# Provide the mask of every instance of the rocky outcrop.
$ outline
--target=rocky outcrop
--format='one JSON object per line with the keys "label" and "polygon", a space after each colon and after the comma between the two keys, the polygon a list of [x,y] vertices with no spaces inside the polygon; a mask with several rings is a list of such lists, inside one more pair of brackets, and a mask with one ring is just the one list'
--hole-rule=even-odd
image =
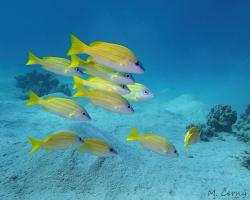
{"label": "rocky outcrop", "polygon": [[68,85],[60,83],[58,79],[53,75],[49,73],[44,73],[38,72],[35,70],[33,71],[28,73],[24,75],[20,75],[15,77],[15,78],[17,82],[16,86],[21,89],[22,95],[19,97],[22,99],[28,99],[27,92],[30,90],[34,91],[38,96],[43,96],[52,93],[60,92],[63,93],[68,96],[71,96],[71,91],[68,86]]}
{"label": "rocky outcrop", "polygon": [[192,128],[190,127],[195,126],[199,128],[201,132],[201,140],[207,141],[209,137],[217,136],[219,132],[232,132],[232,126],[237,120],[237,112],[233,110],[232,110],[231,106],[227,105],[217,105],[212,108],[211,109],[207,117],[207,121],[206,124],[191,124],[187,126],[187,129]]}

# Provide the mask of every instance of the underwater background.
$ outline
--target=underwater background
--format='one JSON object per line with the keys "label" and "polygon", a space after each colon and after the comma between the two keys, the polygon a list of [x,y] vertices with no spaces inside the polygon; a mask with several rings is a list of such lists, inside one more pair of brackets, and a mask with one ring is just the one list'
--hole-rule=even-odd
{"label": "underwater background", "polygon": [[[157,1],[60,1],[54,0],[28,1],[9,1],[1,2],[0,11],[1,30],[0,35],[0,89],[1,97],[0,132],[1,136],[0,153],[0,200],[17,199],[103,199],[107,200],[120,199],[165,200],[172,199],[250,199],[250,146],[249,142],[250,132],[250,53],[250,2],[246,0],[238,1],[201,1],[195,0]],[[146,85],[156,94],[153,99],[140,103],[133,103],[136,112],[132,115],[122,115],[97,108],[83,100],[82,102],[93,118],[91,122],[75,122],[49,114],[37,107],[25,107],[25,100],[21,98],[22,93],[15,78],[35,70],[41,73],[45,72],[38,66],[26,66],[29,50],[40,56],[52,56],[65,57],[70,45],[70,34],[74,34],[84,42],[105,41],[124,45],[133,51],[145,69],[145,74],[135,76],[135,80]],[[106,139],[117,149],[119,156],[106,158],[89,155],[74,154],[70,151],[49,152],[41,151],[31,155],[27,154],[32,146],[26,141],[29,136],[41,139],[59,130],[72,130],[83,136],[94,135]],[[135,144],[127,143],[126,138],[132,127],[137,127],[140,132],[161,134],[174,143],[180,155],[177,159],[161,156],[146,150]],[[191,123],[203,127],[204,138],[189,151],[184,150],[183,142],[186,129]],[[73,82],[69,77],[54,76],[62,83],[68,84],[71,89]],[[220,127],[225,122],[231,130]]]}

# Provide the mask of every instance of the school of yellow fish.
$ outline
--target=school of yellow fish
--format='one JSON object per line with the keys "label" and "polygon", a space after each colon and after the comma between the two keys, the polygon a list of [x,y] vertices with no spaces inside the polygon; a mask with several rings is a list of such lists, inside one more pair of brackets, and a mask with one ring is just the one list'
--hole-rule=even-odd
{"label": "school of yellow fish", "polygon": [[[111,112],[130,114],[135,111],[129,101],[143,101],[148,100],[154,97],[153,92],[143,84],[135,82],[132,74],[140,74],[144,73],[144,69],[131,50],[123,46],[116,44],[104,42],[94,42],[89,45],[85,44],[75,36],[71,34],[71,46],[67,54],[71,59],[67,59],[58,57],[47,57],[39,58],[31,52],[28,53],[29,57],[28,61],[25,65],[32,65],[37,64],[41,65],[43,69],[58,75],[72,77],[74,83],[72,88],[78,91],[72,96],[75,98],[87,98],[91,104],[101,107]],[[76,134],[68,131],[62,131],[50,135],[43,140],[38,140],[29,136],[28,141],[33,145],[30,153],[34,153],[39,149],[44,149],[49,151],[73,148],[80,153],[89,153],[98,156],[112,156],[117,154],[116,150],[104,140],[97,138],[82,138]],[[29,99],[26,104],[28,106],[40,105],[44,111],[49,112],[68,119],[89,121],[92,118],[85,108],[78,102],[71,98],[52,97],[52,96],[43,98],[36,95],[33,91],[28,91]],[[164,137],[156,134],[148,134],[140,135],[136,128],[132,128],[130,133],[127,138],[128,141],[136,140],[145,148],[162,155],[173,157],[178,157],[178,153],[174,145]],[[191,127],[185,135],[184,144],[185,149],[189,149],[190,145],[198,142],[200,138],[200,130],[196,127]],[[84,54],[90,57],[85,60],[79,57],[79,54]],[[83,78],[83,76],[88,76],[88,78]]]}

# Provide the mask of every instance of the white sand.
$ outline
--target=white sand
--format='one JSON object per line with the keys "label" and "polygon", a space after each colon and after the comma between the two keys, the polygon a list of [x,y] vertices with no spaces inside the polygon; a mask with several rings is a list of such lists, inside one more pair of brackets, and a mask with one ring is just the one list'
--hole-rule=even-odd
{"label": "white sand", "polygon": [[[225,186],[230,191],[246,192],[248,196],[244,199],[250,199],[250,172],[240,164],[239,156],[250,148],[244,143],[239,141],[228,133],[222,133],[223,140],[216,138],[209,142],[203,142],[193,145],[190,152],[186,152],[183,146],[183,141],[185,126],[192,122],[203,122],[208,111],[208,106],[186,94],[170,101],[165,101],[160,94],[152,101],[134,105],[136,112],[132,115],[122,115],[108,112],[90,105],[85,106],[94,120],[89,123],[82,123],[67,120],[45,112],[38,107],[25,107],[24,102],[17,98],[18,91],[16,90],[12,81],[2,79],[0,86],[1,99],[0,132],[1,136],[0,153],[0,200],[20,199],[33,200],[76,200],[80,199],[93,200],[123,200],[127,199],[154,200],[190,200],[213,199],[213,195],[208,196],[208,192],[215,189],[218,194],[217,199],[235,199],[231,196],[221,196],[221,192]],[[119,156],[108,158],[100,158],[87,154],[79,154],[70,150],[63,152],[51,152],[39,151],[32,155],[27,154],[31,146],[27,141],[27,137],[30,136],[42,139],[49,134],[62,130],[72,130],[83,136],[96,136],[105,138],[117,149]],[[147,132],[161,134],[165,136],[174,143],[180,155],[177,159],[161,156],[143,149],[135,142],[128,143],[124,140],[132,127],[136,127],[142,133]]]}

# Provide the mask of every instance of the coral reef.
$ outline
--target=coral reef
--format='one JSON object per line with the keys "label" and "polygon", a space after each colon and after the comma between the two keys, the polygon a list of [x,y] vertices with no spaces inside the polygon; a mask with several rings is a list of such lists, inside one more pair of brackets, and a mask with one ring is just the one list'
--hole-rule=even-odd
{"label": "coral reef", "polygon": [[208,126],[205,124],[191,124],[187,126],[186,129],[187,130],[188,130],[192,127],[195,126],[199,128],[200,130],[201,135],[200,136],[201,140],[206,141],[208,141],[209,136],[210,137],[217,136],[215,129],[216,128],[210,127],[212,126]]}
{"label": "coral reef", "polygon": [[221,132],[223,131],[228,132],[232,132],[232,126],[237,120],[237,112],[232,110],[231,106],[227,105],[217,105],[213,107],[208,115],[207,125],[214,128],[216,132]]}
{"label": "coral reef", "polygon": [[233,110],[232,110],[231,106],[227,105],[217,105],[212,108],[211,109],[207,117],[207,121],[206,124],[191,124],[186,127],[187,131],[191,126],[196,126],[200,129],[201,133],[201,140],[206,141],[207,141],[209,137],[218,136],[218,134],[216,133],[223,132],[232,132],[232,126],[237,120],[237,112]]}
{"label": "coral reef", "polygon": [[250,104],[246,107],[245,113],[243,113],[240,117],[240,118],[234,126],[234,130],[239,138],[244,141],[247,142],[250,140]]}
{"label": "coral reef", "polygon": [[40,96],[46,95],[52,93],[60,92],[63,93],[68,96],[71,96],[71,91],[68,86],[68,85],[60,83],[58,79],[53,75],[49,73],[44,73],[38,72],[35,70],[33,71],[28,73],[24,75],[20,75],[15,77],[17,84],[16,86],[22,90],[22,95],[19,97],[22,99],[26,99],[28,98],[27,93],[29,90],[33,90],[34,92]]}
{"label": "coral reef", "polygon": [[246,169],[250,170],[250,156],[248,152],[247,155],[242,157],[242,163],[241,163],[243,167],[248,168]]}

